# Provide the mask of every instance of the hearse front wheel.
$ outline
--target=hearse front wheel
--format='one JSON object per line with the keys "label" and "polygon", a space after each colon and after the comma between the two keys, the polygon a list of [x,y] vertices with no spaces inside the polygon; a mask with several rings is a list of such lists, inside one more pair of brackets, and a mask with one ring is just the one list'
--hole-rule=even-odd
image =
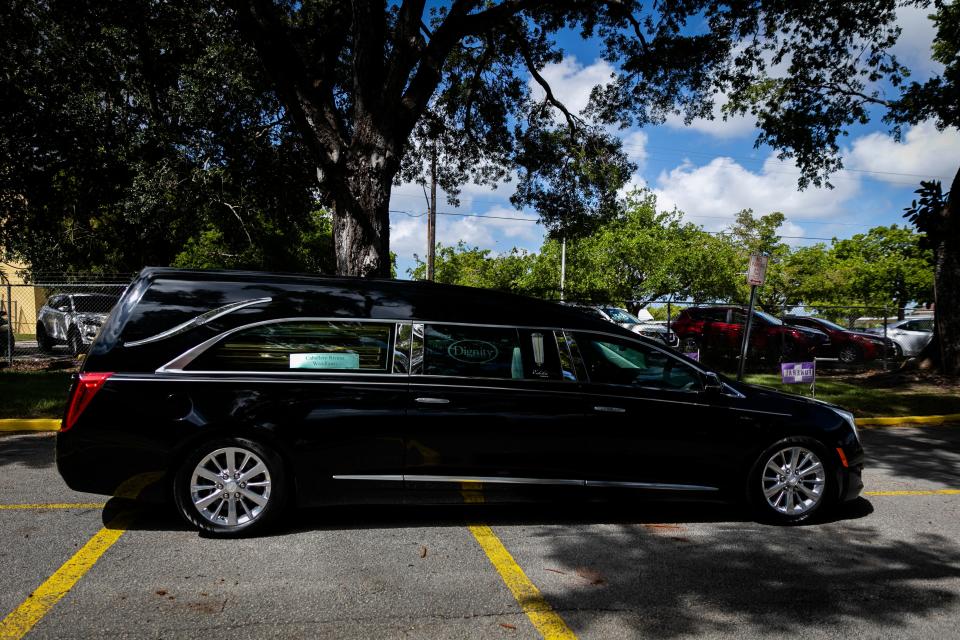
{"label": "hearse front wheel", "polygon": [[206,533],[220,537],[238,536],[260,530],[278,517],[284,505],[285,497],[285,477],[282,462],[277,454],[257,442],[242,438],[223,438],[203,444],[186,457],[176,477],[174,489],[177,507],[187,521]]}
{"label": "hearse front wheel", "polygon": [[833,474],[823,447],[814,440],[806,438],[789,438],[780,441],[769,448],[758,458],[750,474],[748,490],[751,502],[760,520],[778,524],[795,524],[809,519],[828,506],[835,489]]}

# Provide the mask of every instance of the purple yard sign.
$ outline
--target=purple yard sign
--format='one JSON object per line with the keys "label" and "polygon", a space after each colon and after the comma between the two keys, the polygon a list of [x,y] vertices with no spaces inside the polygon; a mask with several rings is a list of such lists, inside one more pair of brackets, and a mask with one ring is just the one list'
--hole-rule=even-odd
{"label": "purple yard sign", "polygon": [[815,379],[815,362],[801,362],[799,363],[782,363],[781,368],[782,382],[785,384],[802,383],[813,383]]}
{"label": "purple yard sign", "polygon": [[696,352],[687,352],[683,353],[683,355],[695,361],[699,361],[699,351],[694,351]]}

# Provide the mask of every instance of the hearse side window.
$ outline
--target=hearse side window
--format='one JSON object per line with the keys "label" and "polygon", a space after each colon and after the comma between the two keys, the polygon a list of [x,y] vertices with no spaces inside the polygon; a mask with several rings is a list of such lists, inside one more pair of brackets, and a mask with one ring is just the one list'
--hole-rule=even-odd
{"label": "hearse side window", "polygon": [[424,351],[423,374],[429,375],[507,379],[522,379],[524,375],[524,366],[517,329],[473,326],[426,325],[424,332]]}
{"label": "hearse side window", "polygon": [[342,321],[294,321],[260,325],[231,334],[196,358],[186,369],[204,371],[331,371],[354,370],[373,373],[387,372],[393,324],[365,323]]}
{"label": "hearse side window", "polygon": [[579,348],[587,368],[587,372],[591,383],[629,385],[677,390],[700,390],[702,385],[698,373],[683,362],[643,344],[610,337],[578,333],[576,337]]}

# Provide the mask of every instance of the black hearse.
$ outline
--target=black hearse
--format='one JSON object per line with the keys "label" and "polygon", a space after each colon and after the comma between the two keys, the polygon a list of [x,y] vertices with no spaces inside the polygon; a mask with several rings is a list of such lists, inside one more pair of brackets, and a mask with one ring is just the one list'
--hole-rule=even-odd
{"label": "black hearse", "polygon": [[163,469],[179,510],[195,527],[222,536],[261,528],[292,502],[303,505],[404,500],[436,502],[457,494],[463,484],[482,489],[488,501],[514,499],[522,493],[632,494],[750,501],[763,519],[794,523],[860,493],[863,454],[852,415],[836,407],[735,382],[631,332],[563,306],[502,293],[432,283],[147,268],[132,282],[100,331],[74,383],[57,443],[57,468],[72,489],[109,494],[134,474]]}

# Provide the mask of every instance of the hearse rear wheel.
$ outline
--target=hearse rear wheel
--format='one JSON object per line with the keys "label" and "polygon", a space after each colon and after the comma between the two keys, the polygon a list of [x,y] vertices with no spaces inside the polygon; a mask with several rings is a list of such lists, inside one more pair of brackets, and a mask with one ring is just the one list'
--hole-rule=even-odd
{"label": "hearse rear wheel", "polygon": [[835,494],[835,475],[823,447],[817,441],[807,438],[788,438],[778,442],[766,450],[757,460],[749,476],[748,495],[759,520],[776,524],[795,524],[808,520],[829,506]]}
{"label": "hearse rear wheel", "polygon": [[233,537],[261,530],[280,515],[285,501],[285,477],[282,462],[277,454],[259,443],[245,438],[222,438],[205,443],[194,450],[184,461],[176,477],[174,489],[177,507],[188,522],[207,534],[219,537]]}

